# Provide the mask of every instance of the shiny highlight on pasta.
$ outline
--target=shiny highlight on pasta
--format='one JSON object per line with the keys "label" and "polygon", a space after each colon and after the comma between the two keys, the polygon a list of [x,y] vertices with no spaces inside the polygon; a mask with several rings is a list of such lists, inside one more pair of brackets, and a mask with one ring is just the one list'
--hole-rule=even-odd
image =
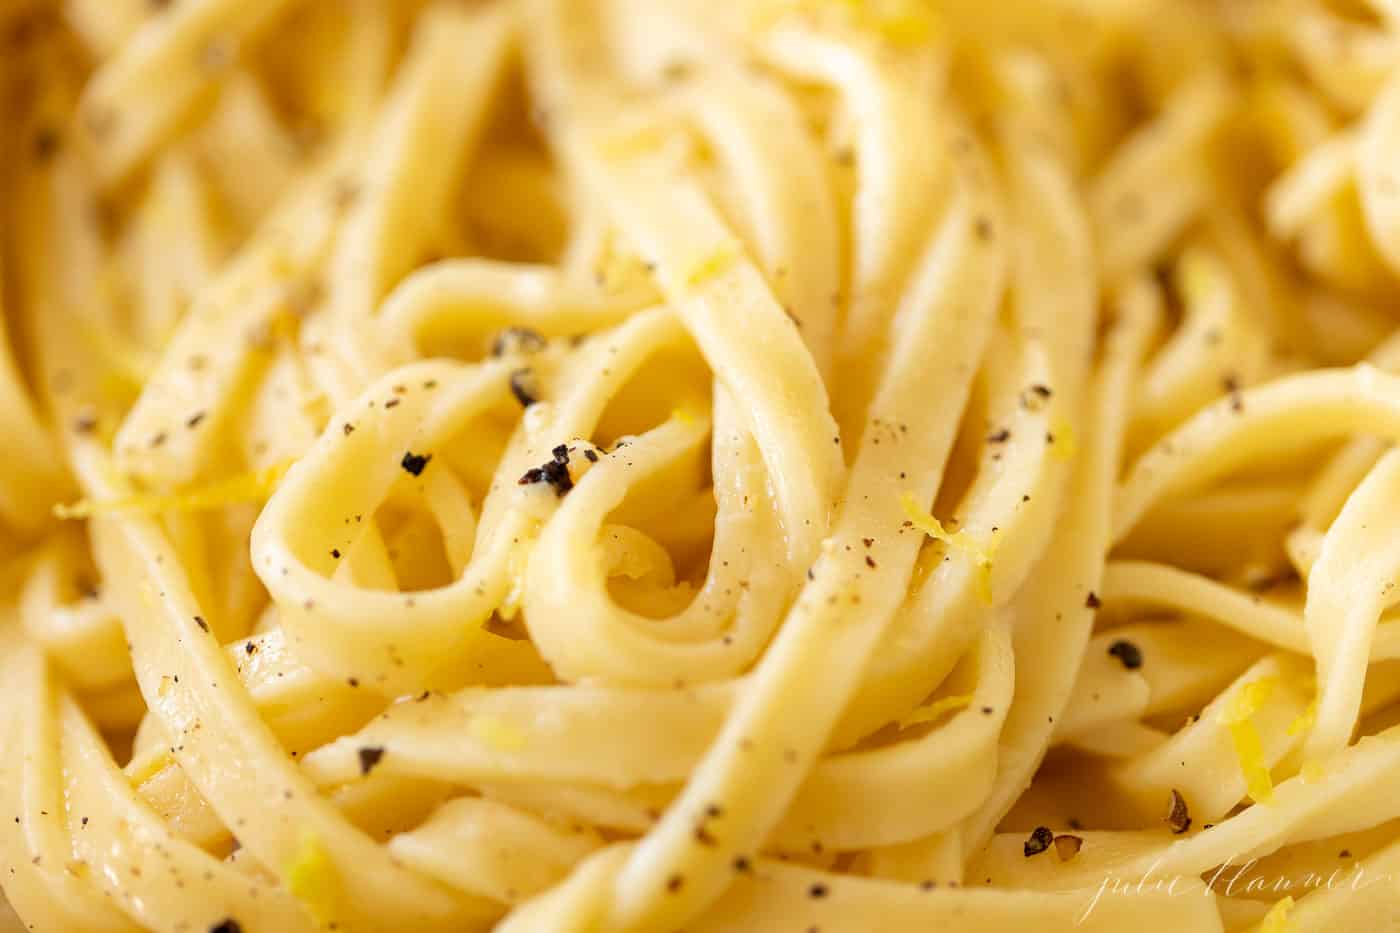
{"label": "shiny highlight on pasta", "polygon": [[767,931],[1338,931],[1382,928],[1400,911],[1400,593],[1400,4],[1388,0],[0,0],[0,353],[0,889],[22,928],[69,933]]}

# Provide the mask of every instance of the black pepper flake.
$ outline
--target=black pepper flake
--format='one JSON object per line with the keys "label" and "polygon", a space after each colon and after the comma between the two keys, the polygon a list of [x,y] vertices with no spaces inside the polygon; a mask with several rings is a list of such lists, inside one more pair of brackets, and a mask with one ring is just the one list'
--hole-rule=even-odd
{"label": "black pepper flake", "polygon": [[574,487],[573,481],[568,469],[569,453],[567,445],[559,445],[552,449],[552,459],[538,467],[527,470],[518,481],[519,486],[543,482],[553,487],[557,495],[562,496]]}
{"label": "black pepper flake", "polygon": [[1102,605],[1101,600],[1094,591],[1090,591],[1086,596],[1085,607],[1091,609],[1098,609]]}
{"label": "black pepper flake", "polygon": [[492,343],[490,353],[492,357],[500,357],[507,354],[532,354],[544,349],[547,342],[545,337],[536,331],[525,327],[514,326],[509,327],[497,334]]}
{"label": "black pepper flake", "polygon": [[512,394],[521,405],[527,408],[538,401],[540,393],[537,379],[533,370],[527,366],[512,371],[509,376],[509,384]]}
{"label": "black pepper flake", "polygon": [[673,874],[667,879],[666,888],[668,892],[673,893],[680,891],[684,884],[684,877],[678,874]]}
{"label": "black pepper flake", "polygon": [[820,899],[826,897],[829,892],[829,888],[824,883],[814,883],[809,887],[808,892],[809,897],[816,899]]}
{"label": "black pepper flake", "polygon": [[1185,799],[1178,790],[1172,789],[1170,793],[1169,812],[1165,819],[1174,834],[1182,834],[1188,830],[1192,822]]}
{"label": "black pepper flake", "polygon": [[978,239],[985,242],[991,240],[994,233],[994,229],[991,222],[988,218],[979,216],[974,222],[974,230]]}
{"label": "black pepper flake", "polygon": [[202,631],[207,632],[211,631],[205,619],[199,615],[193,616],[193,620],[199,627]]}
{"label": "black pepper flake", "polygon": [[347,436],[354,432],[355,427],[352,423],[346,422],[342,428],[343,434]]}
{"label": "black pepper flake", "polygon": [[1021,406],[1028,410],[1036,411],[1040,410],[1053,394],[1052,390],[1046,385],[1037,383],[1029,386],[1022,392],[1020,398]]}
{"label": "black pepper flake", "polygon": [[212,925],[209,929],[209,933],[242,933],[242,929],[237,921],[230,917]]}
{"label": "black pepper flake", "polygon": [[870,555],[866,555],[864,559],[866,564],[869,568],[874,569],[877,567],[877,563]]}
{"label": "black pepper flake", "polygon": [[1083,838],[1070,834],[1061,834],[1054,837],[1053,842],[1058,858],[1062,861],[1068,861],[1074,858],[1079,852],[1083,844]]}
{"label": "black pepper flake", "polygon": [[1338,857],[1344,859],[1353,857],[1349,849],[1342,849],[1339,853]]}
{"label": "black pepper flake", "polygon": [[696,841],[702,845],[709,846],[714,846],[718,844],[717,838],[703,826],[699,826],[694,829],[693,835]]}
{"label": "black pepper flake", "polygon": [[517,620],[505,620],[497,613],[493,612],[486,622],[482,626],[484,630],[500,637],[515,641],[520,641],[529,638],[528,633]]}
{"label": "black pepper flake", "polygon": [[163,431],[152,436],[149,443],[152,448],[157,448],[164,444],[167,439],[167,434]]}
{"label": "black pepper flake", "polygon": [[1240,390],[1240,386],[1237,377],[1230,375],[1226,375],[1222,381],[1222,386],[1229,398],[1229,403],[1231,411],[1237,414],[1242,413],[1244,409],[1243,399]]}
{"label": "black pepper flake", "polygon": [[337,548],[332,548],[330,552],[333,559],[338,559],[342,556],[341,551]]}
{"label": "black pepper flake", "polygon": [[358,756],[361,776],[368,775],[371,771],[381,760],[386,752],[383,746],[363,746],[358,751]]}
{"label": "black pepper flake", "polygon": [[245,644],[245,653],[251,656],[256,653],[257,649],[256,642],[250,641]]}
{"label": "black pepper flake", "polygon": [[1136,670],[1142,667],[1143,661],[1141,650],[1136,644],[1125,639],[1117,639],[1108,647],[1108,654],[1118,658],[1127,670]]}
{"label": "black pepper flake", "polygon": [[425,467],[432,458],[432,454],[424,455],[418,455],[411,452],[406,452],[401,461],[402,468],[413,476],[417,476],[421,475]]}
{"label": "black pepper flake", "polygon": [[1023,844],[1023,855],[1028,858],[1039,854],[1047,850],[1053,842],[1054,834],[1047,826],[1037,826]]}
{"label": "black pepper flake", "polygon": [[590,448],[588,448],[583,451],[585,457],[589,462],[594,463],[598,462],[599,458],[597,452]]}
{"label": "black pepper flake", "polygon": [[352,688],[356,688],[359,686],[359,682],[358,678],[354,677],[348,677],[347,680],[347,684]]}
{"label": "black pepper flake", "polygon": [[91,412],[85,412],[80,414],[74,419],[73,426],[73,430],[79,434],[90,434],[96,429],[98,422],[96,414]]}
{"label": "black pepper flake", "polygon": [[43,127],[36,132],[33,142],[33,151],[35,159],[41,163],[49,161],[59,150],[61,142],[61,136],[56,129],[49,127]]}
{"label": "black pepper flake", "polygon": [[986,439],[988,443],[995,444],[999,444],[1004,443],[1010,439],[1011,433],[1009,429],[1002,428],[994,432],[988,434]]}
{"label": "black pepper flake", "polygon": [[736,856],[732,862],[732,867],[735,872],[741,873],[745,873],[751,870],[751,862],[746,856]]}
{"label": "black pepper flake", "polygon": [[385,409],[390,409],[398,406],[401,401],[399,398],[391,398],[385,401],[384,406]]}

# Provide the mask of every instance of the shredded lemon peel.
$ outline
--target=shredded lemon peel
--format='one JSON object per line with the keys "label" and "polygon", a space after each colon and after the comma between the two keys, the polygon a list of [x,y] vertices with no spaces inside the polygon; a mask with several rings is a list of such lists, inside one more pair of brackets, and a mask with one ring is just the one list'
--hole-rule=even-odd
{"label": "shredded lemon peel", "polygon": [[1270,698],[1280,682],[1278,677],[1264,677],[1246,684],[1231,698],[1221,716],[1221,722],[1227,727],[1239,763],[1246,780],[1247,791],[1251,799],[1260,803],[1270,803],[1273,796],[1273,785],[1269,767],[1265,761],[1261,738],[1252,718]]}
{"label": "shredded lemon peel", "polygon": [[328,925],[334,920],[339,897],[337,872],[321,838],[314,833],[308,832],[302,835],[296,855],[286,864],[285,873],[288,891],[302,903],[320,924]]}
{"label": "shredded lemon peel", "polygon": [[181,492],[137,494],[105,500],[83,499],[70,504],[55,504],[52,515],[61,520],[78,520],[100,515],[124,513],[153,514],[202,511],[245,502],[263,501],[272,493],[293,461],[285,460],[256,471],[241,474],[200,487]]}
{"label": "shredded lemon peel", "polygon": [[1078,448],[1077,442],[1073,427],[1069,421],[1064,419],[1059,419],[1051,427],[1050,435],[1053,439],[1052,455],[1058,459],[1064,461],[1070,460],[1076,455]]}
{"label": "shredded lemon peel", "polygon": [[722,274],[738,257],[738,250],[731,242],[719,246],[691,266],[685,277],[686,287],[696,287]]}
{"label": "shredded lemon peel", "polygon": [[1292,737],[1308,733],[1313,727],[1316,720],[1318,705],[1318,700],[1315,696],[1305,709],[1303,713],[1294,720],[1288,728],[1287,735]]}
{"label": "shredded lemon peel", "polygon": [[972,695],[953,695],[940,698],[932,702],[916,708],[896,723],[900,729],[906,729],[914,725],[936,721],[949,712],[962,709],[970,705],[974,698]]}
{"label": "shredded lemon peel", "polygon": [[901,495],[901,505],[907,517],[914,527],[962,554],[973,563],[977,573],[975,582],[979,599],[986,605],[993,605],[993,594],[991,584],[995,543],[983,544],[963,530],[950,534],[936,518],[920,507],[912,494],[907,491]]}

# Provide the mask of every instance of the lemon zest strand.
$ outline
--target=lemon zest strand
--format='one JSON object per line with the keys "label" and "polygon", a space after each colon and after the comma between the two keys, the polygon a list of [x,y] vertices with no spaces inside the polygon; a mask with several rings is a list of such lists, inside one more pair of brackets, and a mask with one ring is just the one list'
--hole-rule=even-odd
{"label": "lemon zest strand", "polygon": [[195,512],[245,502],[261,501],[271,494],[293,461],[285,460],[256,471],[241,474],[203,486],[181,492],[136,494],[107,500],[83,499],[70,504],[56,504],[53,508],[54,517],[63,520],[87,519],[97,515],[123,513],[156,514],[170,512]]}
{"label": "lemon zest strand", "polygon": [[1076,455],[1078,448],[1075,434],[1072,425],[1066,420],[1061,419],[1055,422],[1051,428],[1050,435],[1053,439],[1051,453],[1057,460],[1068,461]]}
{"label": "lemon zest strand", "polygon": [[975,582],[979,599],[986,605],[993,605],[993,596],[991,582],[995,544],[984,545],[963,530],[952,533],[947,532],[937,518],[920,508],[912,493],[906,492],[901,495],[901,505],[910,522],[917,528],[929,536],[960,552],[973,563],[977,571]]}
{"label": "lemon zest strand", "polygon": [[1270,771],[1265,762],[1261,738],[1252,718],[1270,697],[1278,685],[1279,677],[1265,677],[1244,685],[1231,699],[1221,717],[1221,721],[1228,729],[1241,770],[1246,780],[1247,791],[1251,799],[1260,803],[1269,803],[1273,796],[1273,786]]}
{"label": "lemon zest strand", "polygon": [[1315,696],[1310,702],[1303,713],[1294,720],[1288,728],[1287,733],[1290,737],[1304,734],[1310,731],[1315,724],[1318,705],[1318,700]]}
{"label": "lemon zest strand", "polygon": [[975,697],[971,695],[951,695],[936,700],[932,702],[916,708],[898,722],[898,727],[903,730],[913,725],[936,721],[949,712],[967,707]]}
{"label": "lemon zest strand", "polygon": [[335,867],[320,837],[308,831],[301,838],[299,847],[295,856],[286,866],[285,873],[288,891],[300,901],[320,924],[327,926],[334,920],[339,893],[338,878]]}
{"label": "lemon zest strand", "polygon": [[718,247],[694,264],[687,273],[685,277],[685,283],[687,287],[696,287],[716,277],[725,271],[738,257],[738,252],[732,243],[727,243]]}

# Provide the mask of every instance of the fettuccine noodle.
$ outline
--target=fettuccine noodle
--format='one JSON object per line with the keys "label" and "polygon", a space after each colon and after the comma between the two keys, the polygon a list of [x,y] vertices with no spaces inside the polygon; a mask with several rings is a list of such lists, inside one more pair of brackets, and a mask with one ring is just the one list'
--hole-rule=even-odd
{"label": "fettuccine noodle", "polygon": [[767,931],[1343,931],[1391,928],[1400,914],[1400,137],[1400,2],[1356,0],[0,0],[0,558],[0,883],[14,929],[79,933]]}

